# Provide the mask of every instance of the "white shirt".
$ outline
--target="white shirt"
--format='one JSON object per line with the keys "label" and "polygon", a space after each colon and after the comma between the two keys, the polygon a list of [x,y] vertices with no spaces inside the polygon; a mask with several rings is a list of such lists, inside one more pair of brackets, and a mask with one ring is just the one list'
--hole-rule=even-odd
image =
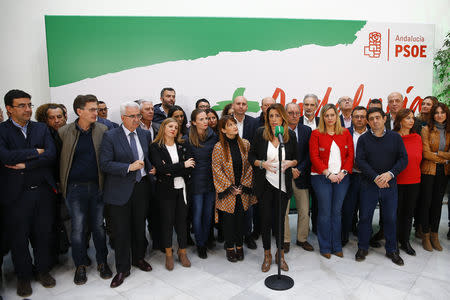
{"label": "white shirt", "polygon": [[242,120],[242,122],[239,122],[239,120],[235,118],[237,122],[238,132],[240,137],[243,138],[243,132],[244,126],[245,114],[244,117]]}
{"label": "white shirt", "polygon": [[[135,133],[134,138],[136,142],[136,145],[138,153],[139,160],[144,161],[144,153],[137,134],[136,130],[133,132]],[[132,133],[126,127],[122,125],[122,127],[124,131],[128,141],[131,147],[130,138],[131,140],[131,138],[129,134]],[[146,176],[145,168],[141,168],[143,169],[140,169],[142,177]],[[128,171],[129,173],[129,170]]]}
{"label": "white shirt", "polygon": [[[279,171],[278,148],[279,146],[275,148],[271,142],[268,142],[267,155],[267,161],[269,161],[274,160],[273,165],[276,169],[276,173],[266,171],[266,178],[270,184],[276,188],[279,188]],[[284,172],[281,175],[281,190],[286,193],[285,176]],[[282,148],[282,160],[285,160],[285,150],[286,149]]]}
{"label": "white shirt", "polygon": [[149,129],[141,120],[140,125],[140,127],[145,130],[149,131],[151,136],[151,141],[155,140],[154,139],[154,130],[152,126],[150,124]]}
{"label": "white shirt", "polygon": [[[354,146],[355,160],[356,158],[356,154],[357,144],[359,137],[363,134],[367,132],[367,128],[366,126],[364,132],[360,134],[357,132],[355,128],[353,128],[353,142]],[[353,172],[361,173],[361,171],[356,169],[353,166]]]}
{"label": "white shirt", "polygon": [[[174,188],[177,189],[183,189],[184,202],[187,203],[186,198],[187,200],[186,195],[185,182],[183,177],[179,176],[174,178]],[[177,150],[177,146],[175,143],[171,146],[165,145],[168,151],[171,158],[173,164],[175,164],[179,162],[179,158]]]}
{"label": "white shirt", "polygon": [[305,125],[311,128],[311,130],[315,130],[317,128],[316,124],[315,117],[310,122],[309,119],[305,116],[304,115],[303,121],[303,125]]}
{"label": "white shirt", "polygon": [[328,164],[328,169],[331,173],[336,174],[338,174],[341,170],[341,157],[340,150],[336,143],[333,140],[330,150],[330,154]]}
{"label": "white shirt", "polygon": [[394,128],[394,123],[395,119],[393,118],[391,114],[390,115],[390,127],[392,131]]}

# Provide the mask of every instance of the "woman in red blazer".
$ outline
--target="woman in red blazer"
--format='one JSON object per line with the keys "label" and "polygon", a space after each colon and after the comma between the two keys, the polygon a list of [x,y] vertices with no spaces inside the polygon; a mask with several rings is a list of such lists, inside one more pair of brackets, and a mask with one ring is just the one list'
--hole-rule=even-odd
{"label": "woman in red blazer", "polygon": [[414,215],[415,206],[420,194],[421,171],[420,166],[422,158],[422,141],[421,136],[414,131],[414,112],[410,109],[402,109],[397,113],[394,124],[394,130],[400,134],[404,143],[408,157],[408,166],[397,176],[398,191],[397,224],[397,237],[400,244],[400,248],[410,255],[416,255],[415,251],[411,246],[409,242],[409,238],[411,230],[412,219]]}
{"label": "woman in red blazer", "polygon": [[352,172],[354,157],[354,150],[352,137],[348,130],[342,127],[338,117],[338,112],[335,104],[327,104],[322,109],[320,115],[320,119],[318,128],[312,132],[310,140],[310,156],[312,165],[311,170],[311,183],[318,200],[318,208],[317,231],[320,251],[321,255],[329,259],[332,253],[339,257],[343,257],[341,238],[341,212],[343,201],[350,183],[347,174]]}

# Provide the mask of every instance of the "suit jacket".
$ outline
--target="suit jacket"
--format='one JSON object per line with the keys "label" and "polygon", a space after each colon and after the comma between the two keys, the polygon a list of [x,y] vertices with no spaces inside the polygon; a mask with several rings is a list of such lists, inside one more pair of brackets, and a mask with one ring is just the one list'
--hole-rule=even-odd
{"label": "suit jacket", "polygon": [[[249,156],[249,161],[253,168],[255,176],[254,190],[258,199],[262,198],[264,191],[264,186],[266,170],[254,166],[254,162],[257,160],[267,160],[267,150],[269,141],[265,140],[263,136],[264,127],[259,127],[255,135],[253,142],[250,149]],[[295,135],[293,131],[289,129],[289,141],[285,145],[285,160],[296,160],[298,155],[297,147],[297,143]],[[286,191],[288,198],[292,196],[292,168],[285,169],[285,179]]]}
{"label": "suit jacket", "polygon": [[311,162],[309,156],[309,140],[312,132],[311,128],[305,125],[298,123],[296,130],[297,138],[297,158],[298,164],[296,168],[300,171],[300,176],[294,180],[296,187],[300,189],[306,189],[310,187],[310,176]]}
{"label": "suit jacket", "polygon": [[243,127],[243,135],[241,138],[248,140],[250,143],[251,144],[253,140],[253,138],[258,128],[258,119],[252,117],[248,115],[245,115]]}
{"label": "suit jacket", "polygon": [[342,128],[351,128],[352,126],[352,122],[350,127],[345,127],[345,124],[343,114],[339,114],[341,115],[339,116]]}
{"label": "suit jacket", "polygon": [[110,121],[110,120],[99,117],[97,117],[97,122],[98,122],[106,126],[108,129],[109,130],[116,128],[119,126],[118,124]]}
{"label": "suit jacket", "polygon": [[[4,179],[1,201],[4,205],[12,204],[20,198],[24,190],[31,186],[35,186],[46,185],[56,191],[56,183],[54,177],[54,169],[56,162],[56,148],[52,137],[46,124],[29,121],[27,129],[27,137],[26,139],[20,129],[14,125],[10,119],[0,124],[0,160],[3,165],[14,165],[20,163],[25,163],[25,169],[17,170],[6,168],[2,171]],[[36,148],[45,149],[45,152],[39,155]]]}
{"label": "suit jacket", "polygon": [[152,164],[156,169],[156,191],[158,199],[162,201],[171,195],[174,190],[174,178],[180,176],[184,178],[187,190],[188,192],[191,179],[191,168],[184,168],[184,162],[193,156],[188,147],[184,144],[176,144],[179,158],[179,162],[174,164],[165,145],[161,146],[155,142],[150,145],[150,159]]}
{"label": "suit jacket", "polygon": [[[116,205],[123,205],[127,203],[133,192],[136,181],[136,173],[142,170],[132,171],[128,172],[129,165],[135,161],[131,147],[122,125],[119,127],[108,131],[104,134],[100,149],[100,167],[105,175],[105,180],[103,192],[103,199],[105,203]],[[144,159],[145,165],[144,169],[147,176],[152,167],[148,158],[149,156],[150,133],[138,127],[136,132],[144,154]]]}
{"label": "suit jacket", "polygon": [[[320,118],[319,117],[315,117],[315,121],[317,128],[319,125]],[[304,116],[301,116],[299,120],[299,124],[304,124]]]}

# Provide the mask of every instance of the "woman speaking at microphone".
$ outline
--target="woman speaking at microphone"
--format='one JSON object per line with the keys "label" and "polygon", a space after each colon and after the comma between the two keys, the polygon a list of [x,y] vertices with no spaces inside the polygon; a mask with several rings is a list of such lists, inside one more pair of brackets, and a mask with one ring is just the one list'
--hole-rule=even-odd
{"label": "woman speaking at microphone", "polygon": [[328,259],[330,258],[332,253],[339,257],[343,257],[341,238],[341,212],[343,201],[350,183],[347,174],[352,172],[354,156],[354,150],[352,137],[348,130],[341,127],[336,106],[333,104],[326,104],[322,109],[320,115],[320,119],[318,128],[312,132],[310,140],[310,157],[312,165],[311,170],[311,183],[318,199],[318,216],[317,229],[319,245],[321,255]]}
{"label": "woman speaking at microphone", "polygon": [[[255,177],[254,189],[259,202],[259,212],[261,216],[262,236],[264,251],[264,260],[262,266],[262,272],[268,272],[272,263],[271,248],[271,229],[275,232],[277,247],[279,246],[279,240],[278,223],[281,222],[281,237],[284,237],[284,216],[288,201],[292,194],[292,167],[297,165],[296,155],[297,153],[297,145],[294,131],[289,131],[287,114],[283,106],[277,103],[271,105],[268,109],[266,114],[264,127],[260,127],[257,131],[252,142],[249,154],[249,160],[254,169]],[[279,161],[278,156],[280,144],[279,138],[275,134],[275,130],[277,126],[282,135],[285,144],[282,151],[281,187],[279,185]],[[284,258],[284,252],[282,248],[280,266],[282,270],[288,271],[288,266]],[[278,209],[279,189],[281,189],[281,211]],[[272,218],[275,211],[275,216],[274,223]],[[278,255],[275,256],[277,261]]]}

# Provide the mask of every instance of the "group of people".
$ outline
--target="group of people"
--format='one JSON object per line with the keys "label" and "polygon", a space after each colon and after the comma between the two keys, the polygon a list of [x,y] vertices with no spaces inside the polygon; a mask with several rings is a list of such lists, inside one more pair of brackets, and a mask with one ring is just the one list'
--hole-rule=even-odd
{"label": "group of people", "polygon": [[[398,248],[410,255],[416,255],[409,241],[413,222],[425,250],[442,250],[438,237],[441,208],[449,174],[450,114],[448,107],[433,97],[424,98],[418,118],[408,109],[400,92],[388,95],[388,114],[384,111],[380,100],[372,99],[367,108],[353,105],[351,97],[340,97],[337,104],[325,104],[316,118],[319,101],[315,94],[306,95],[301,106],[296,103],[280,104],[270,97],[262,98],[260,116],[255,118],[247,114],[248,106],[245,96],[237,96],[224,109],[220,118],[207,99],[199,99],[188,120],[183,108],[176,105],[176,91],[165,87],[160,94],[160,105],[143,99],[120,104],[121,125],[107,120],[108,106],[93,95],[78,95],[72,104],[77,119],[67,124],[67,110],[64,105],[51,103],[41,105],[35,112],[36,122],[31,121],[33,105],[29,94],[20,90],[10,90],[4,98],[8,119],[0,123],[1,223],[1,257],[10,250],[17,278],[17,295],[25,297],[32,294],[31,281],[33,277],[45,287],[53,287],[57,283],[50,273],[60,253],[66,253],[70,244],[75,269],[74,283],[80,285],[87,282],[86,268],[93,263],[86,252],[92,235],[99,275],[104,279],[113,278],[110,287],[119,287],[129,275],[132,265],[147,273],[153,269],[144,257],[150,242],[146,237],[148,228],[153,250],[165,252],[165,268],[170,271],[175,268],[173,238],[175,230],[178,247],[176,253],[180,266],[191,267],[186,250],[189,245],[196,245],[198,257],[206,260],[208,249],[215,247],[214,226],[218,230],[217,241],[224,242],[226,260],[231,262],[244,261],[244,243],[248,249],[257,249],[256,241],[261,235],[264,254],[261,270],[266,273],[272,265],[271,238],[275,234],[278,251],[274,259],[285,272],[289,270],[284,254],[289,252],[291,239],[289,225],[290,200],[295,201],[298,216],[296,244],[307,251],[315,251],[308,240],[311,211],[312,229],[317,235],[321,255],[329,260],[332,254],[341,257],[351,231],[358,237],[357,261],[364,260],[370,247],[381,247],[380,240],[385,239],[386,256],[398,265],[404,265]],[[116,276],[111,270],[107,262],[107,235],[115,256]],[[380,206],[380,230],[372,236],[372,219],[378,202]],[[281,142],[276,131],[281,127],[283,138]],[[29,251],[29,242],[33,251],[33,258]]]}

